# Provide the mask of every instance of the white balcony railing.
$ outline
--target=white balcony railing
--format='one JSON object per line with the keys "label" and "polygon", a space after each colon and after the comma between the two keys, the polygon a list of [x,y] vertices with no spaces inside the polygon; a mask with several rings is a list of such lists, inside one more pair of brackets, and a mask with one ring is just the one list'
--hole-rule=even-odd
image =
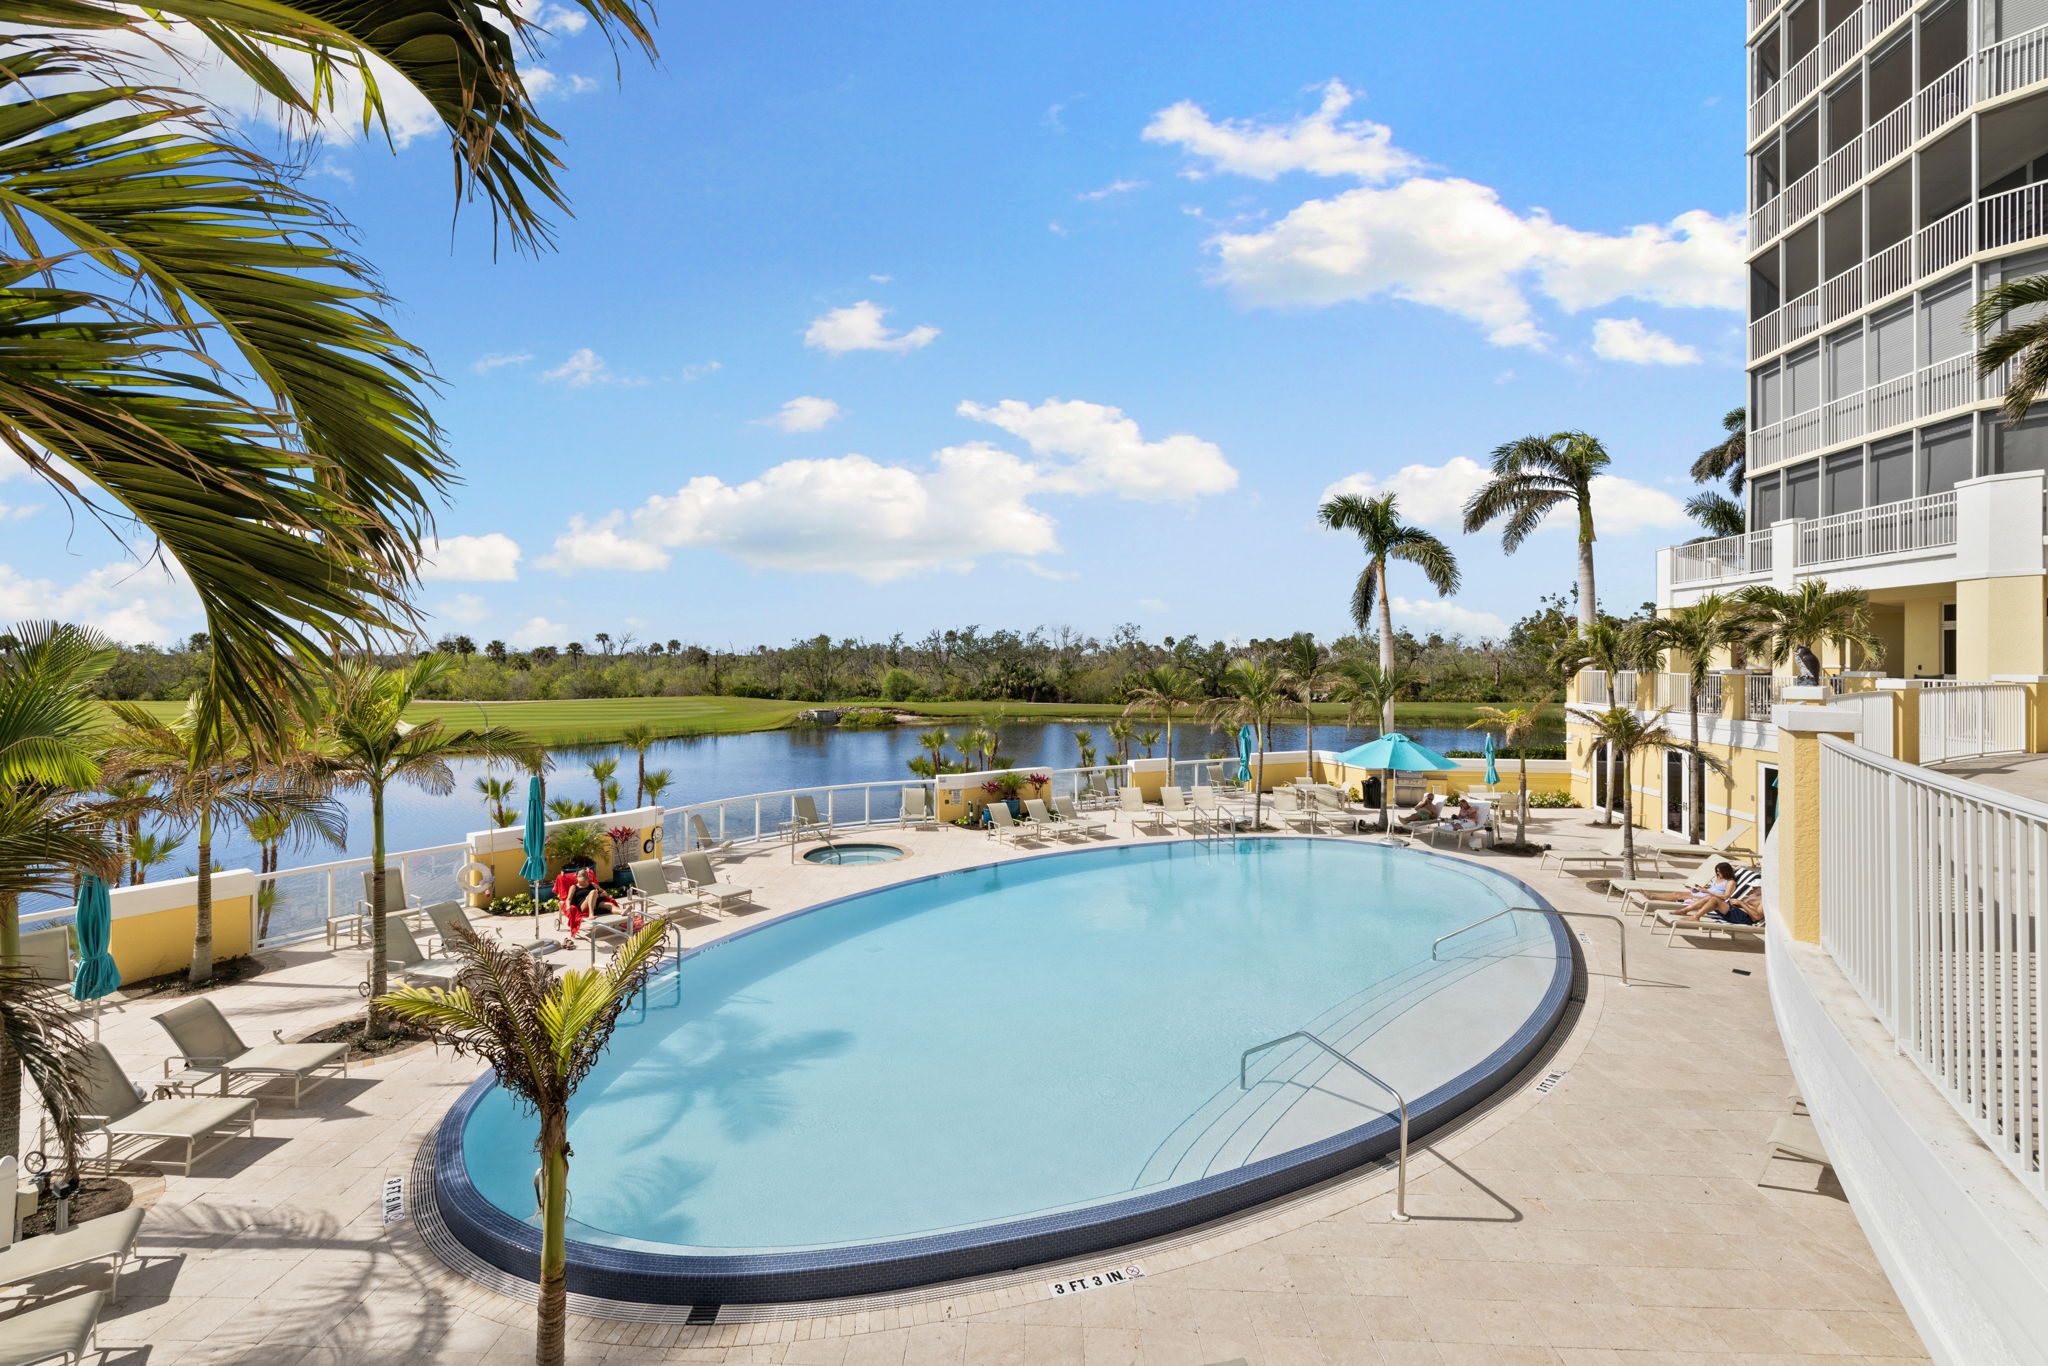
{"label": "white balcony railing", "polygon": [[1977,62],[1977,80],[1976,99],[1983,100],[1994,99],[2048,78],[2048,24],[2006,39],[1979,52]]}
{"label": "white balcony railing", "polygon": [[1803,567],[1952,546],[1956,543],[1955,493],[1949,491],[1798,522],[1796,564]]}
{"label": "white balcony railing", "polygon": [[1871,304],[1909,287],[1913,283],[1912,240],[1906,237],[1880,251],[1864,263],[1865,281],[1865,302]]}
{"label": "white balcony railing", "polygon": [[1878,431],[1912,421],[1914,417],[1915,376],[1910,374],[1879,382],[1865,390],[1864,416],[1867,424],[1865,431]]}
{"label": "white balcony railing", "polygon": [[1768,528],[1728,537],[1673,547],[1673,583],[1688,584],[1751,577],[1768,573],[1772,566],[1772,539]]}
{"label": "white balcony railing", "polygon": [[1968,404],[1976,398],[1977,390],[1974,381],[1974,357],[1968,353],[1939,361],[1920,370],[1917,377],[1918,399],[1918,416],[1925,418]]}
{"label": "white balcony railing", "polygon": [[1781,308],[1783,334],[1780,344],[1788,344],[1814,332],[1820,327],[1822,319],[1822,291],[1816,286]]}
{"label": "white balcony railing", "polygon": [[1942,414],[1977,401],[1982,393],[2001,392],[1980,387],[1972,354],[1966,354],[1939,361],[1910,374],[1888,379],[1751,432],[1747,444],[1746,467],[1753,471],[1826,447],[1852,441],[1874,432]]}
{"label": "white balcony railing", "polygon": [[2048,1012],[2040,1008],[2044,988],[2040,951],[2048,910],[2048,806],[1888,758],[1829,735],[1820,739],[1820,928],[1822,945],[1902,1053],[1911,1058],[1983,1142],[2037,1198],[2048,1199],[2048,1155],[2043,1152],[2043,1112],[2048,1099]]}
{"label": "white balcony railing", "polygon": [[1821,79],[1830,76],[1860,52],[1865,40],[1865,7],[1858,7],[1825,36],[1821,44]]}
{"label": "white balcony railing", "polygon": [[1863,303],[1864,269],[1860,264],[1840,273],[1822,284],[1824,323],[1831,324],[1859,310]]}
{"label": "white balcony railing", "polygon": [[1918,276],[1923,277],[1946,269],[1967,257],[1972,249],[1971,234],[1972,205],[1965,204],[1920,231],[1917,237],[1916,263]]}
{"label": "white balcony railing", "polygon": [[1992,250],[2048,233],[2048,183],[2030,185],[1984,198],[1978,202],[1977,250]]}
{"label": "white balcony railing", "polygon": [[1852,188],[1862,178],[1864,139],[1860,135],[1827,156],[1821,166],[1822,184],[1819,202],[1828,202]]}
{"label": "white balcony railing", "polygon": [[1966,61],[1959,63],[1921,89],[1915,99],[1916,112],[1916,136],[1921,139],[1930,136],[1966,112],[1970,104],[1970,64]]}
{"label": "white balcony railing", "polygon": [[1912,143],[1912,109],[1910,101],[1899,105],[1875,121],[1860,139],[1864,145],[1867,169],[1873,173],[1910,150]]}

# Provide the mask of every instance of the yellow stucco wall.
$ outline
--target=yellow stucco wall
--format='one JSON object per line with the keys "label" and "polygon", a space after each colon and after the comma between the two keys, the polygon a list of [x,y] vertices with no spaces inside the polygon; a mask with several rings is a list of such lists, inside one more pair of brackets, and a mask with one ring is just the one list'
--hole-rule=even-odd
{"label": "yellow stucco wall", "polygon": [[[494,890],[491,895],[500,897],[529,891],[519,874],[525,858],[516,828],[509,833],[510,847],[494,849],[479,849],[485,837],[494,841],[509,838],[502,832],[482,832],[469,837],[468,861],[484,863],[492,869]],[[626,862],[641,858],[661,858],[663,853],[663,828],[659,822],[647,822],[638,811],[621,820],[616,817],[600,817],[593,821],[601,830],[628,823],[637,831],[637,840],[626,850]],[[596,856],[600,881],[614,876],[611,843],[605,840]],[[464,899],[473,907],[484,904],[486,897],[481,893],[470,893]],[[548,861],[550,882],[560,868],[560,861],[550,857]]]}
{"label": "yellow stucco wall", "polygon": [[[1764,765],[1778,764],[1776,749],[1755,749],[1703,742],[1701,750],[1723,764],[1727,771],[1706,773],[1705,839],[1715,841],[1737,823],[1748,826],[1734,847],[1753,852],[1761,840],[1759,799]],[[1665,833],[1665,751],[1643,751],[1633,757],[1628,777],[1632,823],[1642,829]],[[1583,725],[1568,725],[1568,753],[1571,757],[1570,789],[1581,807],[1593,807],[1595,791],[1590,761],[1592,749],[1589,733]],[[1674,734],[1683,734],[1683,718],[1679,718]]]}
{"label": "yellow stucco wall", "polygon": [[[197,910],[190,904],[136,915],[115,915],[110,950],[126,984],[188,969],[192,959]],[[251,896],[215,897],[212,921],[213,951],[216,961],[250,953]]]}
{"label": "yellow stucco wall", "polygon": [[1960,581],[1955,585],[1956,597],[1957,677],[1984,681],[2000,674],[2040,675],[2048,671],[2048,576],[2033,575]]}
{"label": "yellow stucco wall", "polygon": [[1942,616],[1943,600],[1939,597],[1913,597],[1902,604],[1902,656],[1887,663],[1887,672],[1897,677],[1908,678],[1938,676],[1942,673]]}

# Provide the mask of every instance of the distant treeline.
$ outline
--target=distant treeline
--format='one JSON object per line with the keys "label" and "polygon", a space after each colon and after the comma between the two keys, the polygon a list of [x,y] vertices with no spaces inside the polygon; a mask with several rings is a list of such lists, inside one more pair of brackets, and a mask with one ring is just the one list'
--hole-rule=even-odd
{"label": "distant treeline", "polygon": [[[1213,697],[1232,661],[1271,653],[1281,639],[1235,643],[1169,636],[1148,641],[1136,626],[1124,625],[1102,639],[1060,626],[1018,631],[967,627],[881,641],[815,638],[742,651],[598,632],[584,640],[515,650],[502,641],[448,635],[433,647],[460,660],[438,692],[446,697],[489,701],[716,695],[810,701],[872,698],[893,702],[1002,700],[1089,703],[1121,703],[1132,677],[1164,664],[1185,669]],[[1549,664],[1573,632],[1568,604],[1559,597],[1517,622],[1499,640],[1395,631],[1396,666],[1408,675],[1411,701],[1513,702],[1556,690]],[[100,684],[101,695],[116,699],[173,700],[191,695],[208,662],[208,641],[196,635],[179,647],[130,646]],[[1335,657],[1377,658],[1377,641],[1356,635],[1321,643]]]}

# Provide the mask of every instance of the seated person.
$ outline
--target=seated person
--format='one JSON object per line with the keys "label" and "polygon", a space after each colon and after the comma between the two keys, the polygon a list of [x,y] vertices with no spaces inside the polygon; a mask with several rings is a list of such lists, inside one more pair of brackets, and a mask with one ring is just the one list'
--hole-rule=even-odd
{"label": "seated person", "polygon": [[1693,886],[1681,891],[1658,891],[1641,893],[1647,901],[1668,903],[1688,903],[1707,895],[1724,898],[1735,895],[1737,872],[1731,862],[1722,861],[1715,864],[1712,878],[1705,883]]}
{"label": "seated person", "polygon": [[1682,906],[1677,920],[1696,923],[1723,923],[1735,925],[1759,925],[1763,924],[1762,903],[1762,875],[1758,870],[1748,869],[1738,875],[1726,895],[1703,894]]}
{"label": "seated person", "polygon": [[1401,818],[1404,824],[1411,825],[1434,823],[1442,819],[1442,811],[1435,793],[1431,792],[1425,794],[1421,802],[1408,814]]}
{"label": "seated person", "polygon": [[563,912],[568,925],[568,936],[573,942],[584,923],[591,916],[610,914],[616,912],[616,903],[595,880],[594,870],[587,867],[576,870],[574,882],[562,902]]}
{"label": "seated person", "polygon": [[1465,831],[1475,829],[1479,826],[1479,814],[1475,805],[1468,799],[1461,796],[1455,810],[1449,818],[1449,828],[1454,831]]}

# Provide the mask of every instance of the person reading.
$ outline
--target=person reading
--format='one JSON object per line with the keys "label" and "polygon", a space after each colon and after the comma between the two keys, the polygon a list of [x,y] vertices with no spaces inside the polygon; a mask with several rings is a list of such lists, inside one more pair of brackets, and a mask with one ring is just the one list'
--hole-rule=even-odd
{"label": "person reading", "polygon": [[563,913],[568,926],[568,937],[572,941],[576,938],[586,920],[593,916],[614,913],[617,904],[596,881],[593,868],[577,869],[574,882],[562,902]]}

